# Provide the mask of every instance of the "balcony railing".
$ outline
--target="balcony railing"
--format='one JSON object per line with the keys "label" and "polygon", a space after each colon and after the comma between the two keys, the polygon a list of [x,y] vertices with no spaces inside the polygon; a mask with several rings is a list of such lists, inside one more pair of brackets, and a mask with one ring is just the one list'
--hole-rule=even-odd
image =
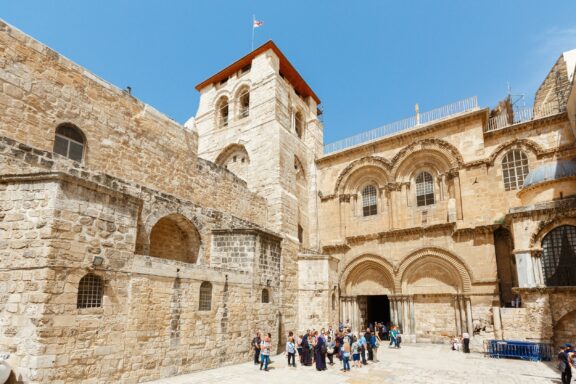
{"label": "balcony railing", "polygon": [[324,154],[327,154],[343,150],[357,145],[366,143],[407,130],[418,127],[463,113],[479,109],[476,96],[473,96],[426,112],[367,131],[332,143],[324,145]]}
{"label": "balcony railing", "polygon": [[504,110],[498,115],[489,118],[488,123],[484,131],[489,132],[504,128],[513,125],[557,114],[563,111],[563,108],[558,106],[556,103],[551,104],[545,104],[537,108],[536,110],[532,107],[514,107],[511,114]]}

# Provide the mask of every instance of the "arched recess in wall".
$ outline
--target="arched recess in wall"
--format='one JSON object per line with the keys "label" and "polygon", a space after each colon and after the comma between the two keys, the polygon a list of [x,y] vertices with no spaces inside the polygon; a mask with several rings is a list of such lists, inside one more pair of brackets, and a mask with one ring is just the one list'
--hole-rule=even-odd
{"label": "arched recess in wall", "polygon": [[573,342],[576,338],[576,310],[566,313],[563,317],[558,320],[554,326],[554,335],[553,337],[555,346],[558,347],[568,342]]}
{"label": "arched recess in wall", "polygon": [[459,293],[466,294],[470,293],[471,289],[472,276],[469,268],[460,258],[445,250],[438,248],[424,248],[412,253],[403,259],[398,268],[396,284],[399,290],[407,294],[454,294]]}
{"label": "arched recess in wall", "polygon": [[534,164],[535,161],[544,151],[542,147],[534,141],[526,139],[515,139],[500,145],[491,153],[487,160],[487,164],[490,166],[494,166],[498,165],[502,163],[502,159],[505,155],[505,154],[511,150],[518,149],[523,151],[528,157],[529,164]]}
{"label": "arched recess in wall", "polygon": [[394,284],[394,272],[391,264],[383,258],[375,255],[364,255],[357,258],[353,261],[344,269],[340,279],[340,285],[342,292],[342,296],[369,295],[390,295],[395,293]]}
{"label": "arched recess in wall", "polygon": [[298,206],[298,213],[297,221],[298,225],[297,229],[298,233],[297,234],[299,242],[303,247],[307,247],[309,243],[308,231],[309,227],[308,202],[308,197],[307,178],[306,171],[300,159],[294,154],[294,163],[293,168],[295,184],[295,194]]}
{"label": "arched recess in wall", "polygon": [[517,275],[514,255],[512,253],[514,246],[512,237],[510,233],[506,228],[500,227],[493,234],[499,286],[500,299],[502,306],[512,306],[512,300],[515,298],[511,288],[518,286]]}
{"label": "arched recess in wall", "polygon": [[391,165],[386,159],[376,156],[367,156],[352,162],[341,172],[336,181],[334,189],[334,194],[352,194],[356,193],[361,185],[370,179],[380,186],[385,185],[390,179],[390,171]]}
{"label": "arched recess in wall", "polygon": [[244,145],[240,144],[232,144],[224,148],[216,158],[215,163],[226,168],[237,176],[245,181],[248,181],[250,166],[250,157]]}
{"label": "arched recess in wall", "polygon": [[457,202],[460,198],[457,194],[457,182],[453,176],[457,174],[456,170],[460,163],[460,157],[445,149],[441,149],[435,144],[422,147],[415,147],[411,150],[398,157],[393,169],[395,180],[408,185],[406,198],[409,206],[420,207],[432,206],[442,201],[448,200],[447,215],[449,221],[455,221],[456,217]]}
{"label": "arched recess in wall", "polygon": [[150,233],[149,250],[149,255],[156,257],[190,263],[196,263],[200,252],[201,240],[199,232],[193,224],[181,214],[170,214],[159,219],[154,225]]}

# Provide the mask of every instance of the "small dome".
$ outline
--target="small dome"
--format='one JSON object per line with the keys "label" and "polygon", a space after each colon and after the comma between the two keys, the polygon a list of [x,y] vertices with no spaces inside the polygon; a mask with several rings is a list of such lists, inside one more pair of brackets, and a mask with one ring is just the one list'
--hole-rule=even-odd
{"label": "small dome", "polygon": [[551,180],[555,180],[572,176],[576,176],[576,160],[560,160],[558,161],[544,164],[536,168],[529,172],[524,181],[523,188],[527,187]]}

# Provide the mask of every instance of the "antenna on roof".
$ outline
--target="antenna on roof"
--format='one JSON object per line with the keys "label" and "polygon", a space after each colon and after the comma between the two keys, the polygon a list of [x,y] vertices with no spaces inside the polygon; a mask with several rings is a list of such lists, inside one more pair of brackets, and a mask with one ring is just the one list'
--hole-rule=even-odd
{"label": "antenna on roof", "polygon": [[508,99],[509,99],[512,106],[513,108],[516,104],[520,104],[517,106],[524,107],[525,105],[525,94],[513,94],[510,82],[507,82],[508,94]]}

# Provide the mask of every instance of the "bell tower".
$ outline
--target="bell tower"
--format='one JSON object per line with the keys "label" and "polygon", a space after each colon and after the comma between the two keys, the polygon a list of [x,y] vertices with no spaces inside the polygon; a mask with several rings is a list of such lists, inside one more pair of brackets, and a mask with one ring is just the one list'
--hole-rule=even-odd
{"label": "bell tower", "polygon": [[280,50],[271,40],[196,86],[200,94],[199,108],[195,117],[186,125],[195,127],[199,137],[198,156],[226,168],[245,181],[250,189],[264,197],[268,203],[268,227],[285,237],[282,245],[283,309],[282,317],[290,329],[297,329],[296,325],[298,278],[297,274],[299,253],[318,252],[319,242],[317,235],[317,193],[315,159],[321,155],[323,147],[323,127],[318,117],[320,100]]}

